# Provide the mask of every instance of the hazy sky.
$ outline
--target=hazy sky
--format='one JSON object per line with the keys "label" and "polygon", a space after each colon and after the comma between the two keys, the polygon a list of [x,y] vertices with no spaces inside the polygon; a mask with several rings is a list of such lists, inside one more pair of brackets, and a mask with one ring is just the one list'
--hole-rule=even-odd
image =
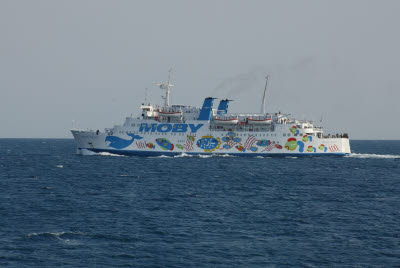
{"label": "hazy sky", "polygon": [[285,111],[300,119],[307,118],[322,122],[326,132],[348,132],[353,139],[400,139],[400,91],[400,1],[351,1],[304,1],[251,1],[98,1],[36,1],[0,0],[0,137],[72,137],[69,131],[72,120],[77,120],[77,127],[99,129],[122,123],[127,115],[140,113],[139,107],[145,96],[145,88],[148,88],[148,98],[155,103],[161,103],[161,91],[154,83],[166,81],[169,67],[173,67],[173,80],[172,103],[201,106],[204,98],[210,96],[234,98],[231,108],[233,112],[259,112],[266,74],[271,75],[267,104],[267,112]]}

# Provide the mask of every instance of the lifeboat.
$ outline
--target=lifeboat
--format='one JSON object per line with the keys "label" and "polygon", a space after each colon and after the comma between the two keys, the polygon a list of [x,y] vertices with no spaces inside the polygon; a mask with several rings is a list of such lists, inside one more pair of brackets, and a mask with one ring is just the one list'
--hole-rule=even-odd
{"label": "lifeboat", "polygon": [[235,118],[215,118],[215,123],[220,124],[237,124],[239,121],[237,117]]}
{"label": "lifeboat", "polygon": [[248,118],[248,124],[258,125],[262,125],[271,124],[272,122],[272,118]]}
{"label": "lifeboat", "polygon": [[182,112],[174,112],[160,111],[159,114],[159,116],[166,117],[180,117],[182,114]]}

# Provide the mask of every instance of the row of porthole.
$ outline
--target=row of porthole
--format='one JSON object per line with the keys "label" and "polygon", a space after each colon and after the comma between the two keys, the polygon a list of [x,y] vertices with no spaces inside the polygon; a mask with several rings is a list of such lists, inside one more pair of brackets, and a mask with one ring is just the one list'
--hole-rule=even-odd
{"label": "row of porthole", "polygon": [[239,133],[238,136],[252,136],[259,137],[257,136],[263,137],[267,137],[271,136],[272,137],[277,135],[275,134],[271,134],[273,133],[269,134],[249,134],[251,133],[247,134],[243,133]]}
{"label": "row of porthole", "polygon": [[[240,136],[258,136],[263,137],[276,136],[276,134],[249,134],[241,133],[237,135]],[[178,134],[178,136],[185,136],[186,134],[187,133],[167,133],[150,132],[146,134],[163,135],[170,135],[176,136],[176,134]],[[120,134],[126,133],[127,134],[139,134],[139,132],[131,131],[119,131]],[[284,137],[289,136],[290,138],[291,134],[290,133],[286,134],[285,132],[283,135]],[[145,134],[147,133],[140,132],[140,134]],[[299,136],[304,136],[301,134],[299,134]]]}
{"label": "row of porthole", "polygon": [[127,134],[139,134],[143,135],[145,134],[162,135],[168,135],[172,136],[170,135],[176,136],[176,134],[178,134],[178,136],[185,136],[186,134],[187,133],[167,133],[151,132],[145,132],[129,131],[119,131],[120,134],[126,133]]}

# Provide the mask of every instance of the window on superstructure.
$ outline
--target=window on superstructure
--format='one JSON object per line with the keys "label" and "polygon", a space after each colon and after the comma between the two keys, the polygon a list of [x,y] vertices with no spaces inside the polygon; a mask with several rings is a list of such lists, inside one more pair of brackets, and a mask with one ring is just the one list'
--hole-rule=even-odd
{"label": "window on superstructure", "polygon": [[283,136],[286,136],[286,133],[284,133]]}

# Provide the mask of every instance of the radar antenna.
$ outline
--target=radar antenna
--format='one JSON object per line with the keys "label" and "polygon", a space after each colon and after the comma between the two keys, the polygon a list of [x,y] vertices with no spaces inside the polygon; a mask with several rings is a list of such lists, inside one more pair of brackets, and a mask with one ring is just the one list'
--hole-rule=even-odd
{"label": "radar antenna", "polygon": [[171,106],[170,105],[170,91],[173,86],[170,82],[171,80],[171,76],[172,68],[170,68],[168,78],[168,82],[165,84],[157,84],[161,89],[165,89],[166,91],[166,95],[161,97],[165,100],[165,102],[164,106],[167,107]]}
{"label": "radar antenna", "polygon": [[264,114],[266,113],[266,94],[268,82],[269,77],[267,74],[266,79],[266,81],[265,88],[263,96],[261,109],[261,113]]}

